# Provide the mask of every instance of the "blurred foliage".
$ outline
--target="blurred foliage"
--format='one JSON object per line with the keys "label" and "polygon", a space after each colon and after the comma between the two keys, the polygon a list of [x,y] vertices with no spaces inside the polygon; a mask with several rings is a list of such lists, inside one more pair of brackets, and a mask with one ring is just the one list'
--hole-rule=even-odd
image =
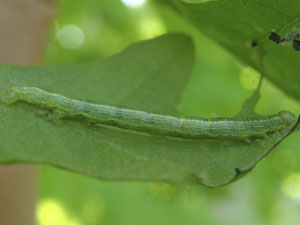
{"label": "blurred foliage", "polygon": [[[247,178],[226,187],[218,189],[210,189],[198,186],[193,188],[175,187],[164,184],[151,183],[147,184],[99,181],[76,174],[44,166],[41,172],[41,185],[40,201],[37,209],[37,213],[40,225],[60,224],[64,225],[103,224],[117,225],[130,224],[164,224],[213,224],[218,225],[253,224],[292,225],[297,224],[300,218],[299,179],[300,170],[298,161],[300,154],[297,150],[299,145],[299,134],[295,133],[287,139],[259,165],[254,170]],[[88,0],[84,1],[74,0],[59,1],[61,6],[60,14],[53,29],[53,34],[46,59],[46,64],[64,64],[88,61],[106,57],[116,53],[129,44],[139,40],[149,38],[170,31],[182,31],[192,35],[197,47],[197,64],[179,108],[180,112],[185,115],[210,116],[233,116],[239,109],[244,99],[252,93],[242,75],[252,70],[240,64],[230,54],[207,38],[202,35],[169,8],[150,2],[136,8],[131,8],[119,0],[105,1]],[[264,80],[262,90],[262,97],[256,110],[267,115],[285,108],[299,115],[299,104],[288,98],[268,82]],[[58,32],[64,25],[74,24],[83,30],[84,42],[79,48],[67,49],[60,45],[56,38]]]}

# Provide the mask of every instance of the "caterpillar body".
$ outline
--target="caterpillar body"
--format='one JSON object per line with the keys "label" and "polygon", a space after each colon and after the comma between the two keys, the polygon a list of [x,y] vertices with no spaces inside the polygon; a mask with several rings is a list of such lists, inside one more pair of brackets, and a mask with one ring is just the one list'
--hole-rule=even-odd
{"label": "caterpillar body", "polygon": [[2,102],[9,104],[19,101],[25,102],[58,112],[61,118],[71,118],[79,116],[85,120],[100,124],[112,126],[124,129],[158,135],[189,139],[219,139],[248,140],[251,138],[262,138],[272,133],[297,123],[297,119],[294,114],[286,111],[282,111],[275,115],[246,118],[217,118],[209,119],[193,117],[181,117],[168,115],[164,115],[148,112],[117,107],[108,105],[94,104],[69,98],[58,94],[48,92],[35,87],[12,87],[6,91],[1,98]]}

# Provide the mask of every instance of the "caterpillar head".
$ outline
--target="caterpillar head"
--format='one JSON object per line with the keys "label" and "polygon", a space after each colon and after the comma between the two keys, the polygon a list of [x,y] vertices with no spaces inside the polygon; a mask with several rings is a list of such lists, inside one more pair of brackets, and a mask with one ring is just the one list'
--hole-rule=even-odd
{"label": "caterpillar head", "polygon": [[279,116],[280,116],[282,120],[289,124],[295,123],[297,121],[297,117],[292,113],[287,111],[281,111],[280,113],[279,111]]}

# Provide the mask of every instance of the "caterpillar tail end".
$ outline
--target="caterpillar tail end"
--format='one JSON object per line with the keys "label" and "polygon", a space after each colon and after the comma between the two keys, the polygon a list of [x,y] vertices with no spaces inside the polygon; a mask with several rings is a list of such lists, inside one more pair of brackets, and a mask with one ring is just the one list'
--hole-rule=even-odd
{"label": "caterpillar tail end", "polygon": [[20,100],[20,97],[15,89],[14,91],[14,88],[10,88],[8,89],[7,89],[3,91],[2,92],[0,96],[0,101],[4,103],[9,105],[14,103]]}

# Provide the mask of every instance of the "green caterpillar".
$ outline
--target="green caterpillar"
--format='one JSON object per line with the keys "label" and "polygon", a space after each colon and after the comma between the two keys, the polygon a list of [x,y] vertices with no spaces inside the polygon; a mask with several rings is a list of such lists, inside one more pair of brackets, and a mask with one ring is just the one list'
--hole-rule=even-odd
{"label": "green caterpillar", "polygon": [[219,139],[242,140],[248,140],[251,138],[262,138],[272,133],[297,123],[297,118],[291,113],[286,111],[282,111],[275,115],[252,118],[220,118],[208,119],[193,117],[186,117],[186,118],[168,115],[162,115],[149,112],[128,109],[105,105],[88,103],[45,91],[35,87],[14,87],[7,90],[5,94],[1,97],[3,103],[10,104],[18,101],[22,101],[55,111],[60,118],[67,118],[80,117],[86,120],[99,124],[107,125],[129,130],[147,133],[157,135],[188,139]]}

